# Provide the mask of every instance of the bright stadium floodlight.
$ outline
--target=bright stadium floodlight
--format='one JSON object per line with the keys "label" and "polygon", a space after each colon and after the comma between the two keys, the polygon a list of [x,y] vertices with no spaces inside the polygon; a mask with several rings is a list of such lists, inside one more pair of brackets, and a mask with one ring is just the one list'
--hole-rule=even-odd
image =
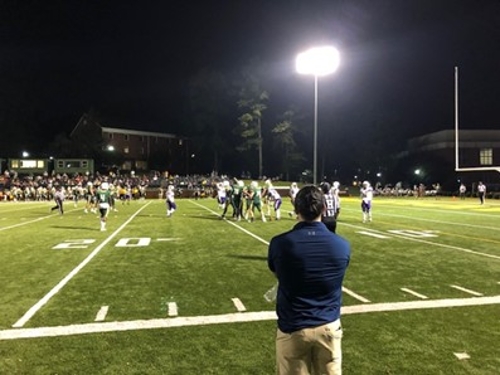
{"label": "bright stadium floodlight", "polygon": [[314,76],[314,141],[313,152],[313,184],[317,184],[317,139],[318,95],[318,77],[327,75],[335,72],[339,66],[340,60],[340,56],[338,51],[335,47],[328,46],[316,47],[299,54],[296,59],[296,69],[299,74],[306,74]]}
{"label": "bright stadium floodlight", "polygon": [[30,152],[24,151],[22,153],[22,157],[25,158],[26,158],[30,156],[29,153]]}
{"label": "bright stadium floodlight", "polygon": [[324,47],[315,47],[299,54],[296,59],[296,69],[299,74],[308,74],[318,76],[324,76],[335,72],[339,66],[340,58],[338,50],[333,47],[328,46]]}

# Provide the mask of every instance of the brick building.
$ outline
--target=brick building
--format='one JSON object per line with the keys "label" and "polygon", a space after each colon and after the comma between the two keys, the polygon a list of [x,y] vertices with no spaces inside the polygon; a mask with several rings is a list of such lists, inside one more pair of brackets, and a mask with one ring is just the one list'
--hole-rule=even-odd
{"label": "brick building", "polygon": [[102,164],[116,164],[121,170],[130,171],[158,170],[178,174],[188,174],[189,139],[173,134],[114,127],[105,126],[99,122],[92,119],[85,113],[80,119],[70,135],[71,140],[84,142],[88,139],[98,143],[102,158]]}
{"label": "brick building", "polygon": [[[427,182],[438,181],[457,184],[459,180],[468,184],[473,184],[480,180],[489,184],[496,185],[500,183],[500,174],[496,171],[480,170],[472,172],[455,172],[455,165],[456,154],[455,149],[455,130],[444,130],[423,135],[409,140],[406,151],[401,154],[399,158],[407,163],[415,166],[424,165],[432,174]],[[458,165],[461,168],[491,168],[500,167],[500,130],[459,130]]]}

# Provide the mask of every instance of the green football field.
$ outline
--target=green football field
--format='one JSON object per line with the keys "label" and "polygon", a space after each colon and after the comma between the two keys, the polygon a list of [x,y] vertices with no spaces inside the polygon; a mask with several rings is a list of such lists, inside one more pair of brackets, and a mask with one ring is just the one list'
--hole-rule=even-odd
{"label": "green football field", "polygon": [[[177,212],[168,219],[163,200],[134,201],[129,205],[117,204],[118,211],[110,214],[107,231],[100,232],[98,215],[83,213],[83,203],[78,207],[66,201],[64,215],[48,212],[53,203],[0,202],[0,374],[274,374],[274,340],[276,321],[273,304],[266,301],[262,296],[276,282],[266,266],[267,244],[273,236],[291,228],[295,222],[288,214],[291,204],[285,201],[281,220],[251,223],[219,219],[220,212],[214,199],[191,200],[179,198]],[[337,232],[351,242],[352,250],[351,261],[344,284],[343,329],[343,374],[500,374],[500,202],[491,200],[481,207],[476,199],[441,198],[374,198],[372,223],[362,224],[359,198],[343,198]]]}

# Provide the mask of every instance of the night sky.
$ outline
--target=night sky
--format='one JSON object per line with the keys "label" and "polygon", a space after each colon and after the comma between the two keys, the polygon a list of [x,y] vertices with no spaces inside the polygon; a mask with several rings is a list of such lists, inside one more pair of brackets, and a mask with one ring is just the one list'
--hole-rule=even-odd
{"label": "night sky", "polygon": [[[370,132],[375,123],[381,123],[384,136],[399,140],[433,131],[453,128],[453,85],[454,65],[460,68],[460,119],[462,128],[500,128],[498,113],[500,98],[500,2],[496,0],[324,0],[142,1],[119,1],[25,0],[0,2],[0,126],[2,130],[0,148],[12,152],[13,148],[49,142],[57,133],[70,132],[82,114],[92,108],[112,125],[183,134],[184,102],[189,79],[204,67],[226,73],[235,71],[255,57],[268,64],[273,81],[272,103],[295,103],[312,112],[313,78],[297,75],[294,67],[296,54],[314,45],[333,44],[341,52],[341,65],[335,74],[320,79],[320,134],[328,135],[328,139],[354,139]],[[27,134],[25,141],[20,141],[14,130],[20,126]],[[267,122],[276,123],[273,116]]]}

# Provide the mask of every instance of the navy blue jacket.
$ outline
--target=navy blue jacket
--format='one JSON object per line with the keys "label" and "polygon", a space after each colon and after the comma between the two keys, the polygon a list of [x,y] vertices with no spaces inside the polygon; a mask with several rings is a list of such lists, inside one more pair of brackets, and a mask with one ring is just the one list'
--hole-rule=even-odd
{"label": "navy blue jacket", "polygon": [[305,328],[315,327],[332,322],[340,318],[340,310],[342,299],[342,282],[350,260],[350,245],[346,240],[328,230],[322,222],[300,222],[290,231],[274,237],[269,245],[268,258],[269,269],[276,274],[279,284],[276,309],[278,317],[278,326],[281,331],[289,333]]}

